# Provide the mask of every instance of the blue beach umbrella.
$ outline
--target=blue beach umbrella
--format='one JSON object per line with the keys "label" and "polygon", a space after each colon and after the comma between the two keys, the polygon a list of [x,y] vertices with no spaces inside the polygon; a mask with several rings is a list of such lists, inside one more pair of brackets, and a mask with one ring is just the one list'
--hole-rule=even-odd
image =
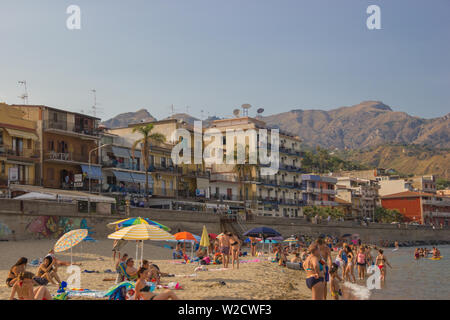
{"label": "blue beach umbrella", "polygon": [[262,236],[264,238],[274,237],[281,236],[281,234],[275,230],[271,228],[263,226],[261,227],[254,228],[249,230],[244,233],[245,236],[254,237],[258,237]]}

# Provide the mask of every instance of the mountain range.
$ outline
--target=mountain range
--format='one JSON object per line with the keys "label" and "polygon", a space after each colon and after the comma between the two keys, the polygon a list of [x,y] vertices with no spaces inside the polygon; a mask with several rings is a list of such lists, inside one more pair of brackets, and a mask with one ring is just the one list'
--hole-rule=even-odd
{"label": "mountain range", "polygon": [[[336,151],[339,156],[346,160],[359,162],[364,165],[390,168],[395,168],[399,172],[421,174],[436,174],[450,179],[450,164],[449,160],[450,138],[450,113],[441,117],[426,119],[410,115],[404,112],[395,111],[387,105],[379,101],[365,101],[352,106],[345,106],[330,110],[313,110],[297,109],[272,115],[257,117],[270,127],[293,133],[303,140],[303,144],[309,147],[321,147]],[[102,124],[110,128],[127,126],[128,124],[156,120],[147,110],[143,109],[136,112],[131,112],[120,114]],[[183,112],[169,117],[184,121],[191,124],[198,119]],[[211,117],[203,121],[204,128],[210,122],[219,118]]]}

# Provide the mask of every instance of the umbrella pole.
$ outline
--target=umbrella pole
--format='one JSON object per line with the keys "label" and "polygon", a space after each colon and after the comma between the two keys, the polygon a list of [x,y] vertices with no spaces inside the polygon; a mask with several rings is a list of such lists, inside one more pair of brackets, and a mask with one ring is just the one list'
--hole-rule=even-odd
{"label": "umbrella pole", "polygon": [[137,240],[136,245],[136,261],[138,261],[138,246],[139,244]]}

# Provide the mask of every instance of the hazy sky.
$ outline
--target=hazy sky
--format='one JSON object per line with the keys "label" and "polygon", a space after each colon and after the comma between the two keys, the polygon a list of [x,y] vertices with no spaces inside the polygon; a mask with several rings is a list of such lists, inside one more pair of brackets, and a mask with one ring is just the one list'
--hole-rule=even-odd
{"label": "hazy sky", "polygon": [[[450,0],[421,1],[411,0],[220,0],[129,0],[125,1],[87,0],[0,0],[0,101],[19,103],[22,89],[16,81],[28,80],[29,104],[43,104],[79,112],[88,110],[93,103],[91,89],[96,88],[102,118],[106,119],[119,113],[146,108],[159,119],[170,115],[170,106],[174,104],[176,112],[185,112],[188,105],[191,115],[199,117],[202,109],[210,115],[230,116],[233,109],[245,103],[258,107],[263,107],[270,114],[297,109],[327,109],[356,104],[364,100],[380,100],[398,110],[428,118],[442,116],[450,110]],[[66,9],[71,3],[81,7],[81,30],[66,29]],[[381,30],[367,30],[367,6],[377,4],[381,9]]]}

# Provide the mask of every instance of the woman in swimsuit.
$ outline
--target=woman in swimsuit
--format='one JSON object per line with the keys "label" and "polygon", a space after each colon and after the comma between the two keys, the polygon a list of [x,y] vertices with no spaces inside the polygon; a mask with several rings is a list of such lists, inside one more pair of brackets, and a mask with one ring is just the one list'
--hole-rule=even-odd
{"label": "woman in swimsuit", "polygon": [[6,280],[6,283],[8,287],[12,287],[16,282],[18,279],[20,273],[24,272],[28,261],[28,259],[24,257],[22,257],[11,267],[8,276]]}
{"label": "woman in swimsuit", "polygon": [[386,265],[387,265],[391,268],[392,268],[387,260],[388,259],[384,256],[382,248],[381,250],[380,248],[379,253],[376,259],[376,264],[380,270],[381,276],[380,275],[380,280],[384,281],[386,277]]}
{"label": "woman in swimsuit", "polygon": [[[356,282],[356,279],[354,275],[354,260],[355,258],[352,249],[349,247],[347,247],[345,252],[347,257],[347,262],[345,274],[345,280],[347,280],[347,279],[352,282]],[[352,278],[353,280],[353,281],[351,280]]]}
{"label": "woman in swimsuit", "polygon": [[364,280],[365,276],[367,260],[367,256],[365,252],[365,250],[363,246],[361,246],[357,255],[357,259],[358,276],[359,280]]}
{"label": "woman in swimsuit", "polygon": [[54,266],[56,262],[55,261],[51,256],[46,256],[43,261],[38,270],[36,274],[37,277],[41,277],[46,279],[53,284],[55,284],[56,283],[52,280],[54,279],[59,283],[57,284],[61,284],[61,281],[56,271]]}
{"label": "woman in swimsuit", "polygon": [[29,272],[21,272],[17,280],[13,286],[11,291],[10,300],[14,300],[16,293],[19,300],[51,300],[52,298],[50,293],[45,286],[40,286],[34,289],[33,288],[33,273]]}
{"label": "woman in swimsuit", "polygon": [[342,263],[341,268],[342,266],[342,278],[345,279],[346,275],[346,269],[348,261],[347,255],[346,252],[347,245],[348,244],[344,243],[342,248],[340,249],[338,255],[340,264],[341,263]]}
{"label": "woman in swimsuit", "polygon": [[414,257],[417,261],[420,257],[419,248],[416,248],[414,253]]}
{"label": "woman in swimsuit", "polygon": [[232,265],[233,270],[236,261],[237,269],[239,269],[239,262],[240,248],[241,246],[239,238],[238,239],[237,235],[232,235],[231,238],[231,246],[232,264]]}
{"label": "woman in swimsuit", "polygon": [[148,270],[144,268],[140,268],[137,273],[138,277],[135,287],[135,297],[134,295],[135,300],[179,300],[177,296],[173,291],[169,290],[163,293],[157,295],[151,292],[151,286],[150,288],[151,283],[147,283],[148,274]]}
{"label": "woman in swimsuit", "polygon": [[308,249],[309,256],[305,259],[304,266],[307,274],[306,283],[307,287],[312,290],[312,300],[324,300],[324,265],[320,261],[320,253],[318,245],[314,242]]}
{"label": "woman in swimsuit", "polygon": [[256,255],[256,248],[257,242],[255,238],[253,237],[249,237],[250,241],[251,250],[251,254],[254,258]]}

